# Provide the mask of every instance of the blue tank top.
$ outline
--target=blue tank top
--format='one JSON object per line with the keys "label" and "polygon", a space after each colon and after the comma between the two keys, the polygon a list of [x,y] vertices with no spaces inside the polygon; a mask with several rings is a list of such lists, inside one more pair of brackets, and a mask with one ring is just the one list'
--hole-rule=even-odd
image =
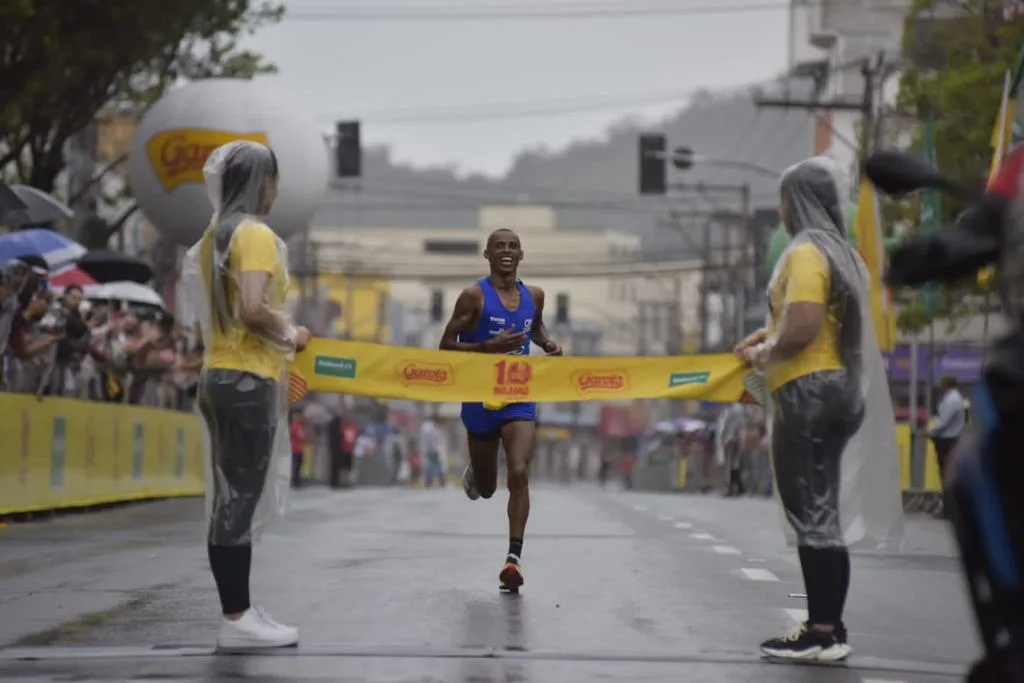
{"label": "blue tank top", "polygon": [[487,276],[486,277],[479,280],[479,285],[483,294],[483,308],[476,328],[468,333],[460,333],[459,340],[468,343],[481,343],[498,336],[502,331],[511,328],[516,332],[526,332],[527,339],[521,348],[510,353],[510,355],[529,355],[531,333],[535,308],[533,299],[527,286],[517,279],[517,285],[520,295],[520,303],[515,311],[508,310],[501,301],[497,292]]}

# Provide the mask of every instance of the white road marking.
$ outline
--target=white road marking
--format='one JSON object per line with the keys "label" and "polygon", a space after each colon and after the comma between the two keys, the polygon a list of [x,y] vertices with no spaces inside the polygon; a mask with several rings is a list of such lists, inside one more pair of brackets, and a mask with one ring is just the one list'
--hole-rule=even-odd
{"label": "white road marking", "polygon": [[639,512],[643,512],[647,511],[648,507],[641,505],[635,505],[633,509]]}
{"label": "white road marking", "polygon": [[740,571],[746,579],[757,581],[779,581],[779,578],[769,571],[759,568],[742,568]]}
{"label": "white road marking", "polygon": [[687,522],[676,522],[674,525],[675,528],[680,529],[692,529],[692,524]]}
{"label": "white road marking", "polygon": [[723,545],[715,545],[713,547],[714,551],[720,554],[740,554],[739,550],[731,546]]}
{"label": "white road marking", "polygon": [[691,534],[691,538],[696,540],[713,541],[715,540],[714,536],[706,533],[695,533]]}
{"label": "white road marking", "polygon": [[766,560],[761,558],[748,558],[747,562],[752,563],[762,563],[766,562]]}
{"label": "white road marking", "polygon": [[659,515],[658,518],[661,521],[666,521],[664,522],[672,521],[672,517],[664,515]]}
{"label": "white road marking", "polygon": [[801,624],[808,620],[808,614],[806,610],[793,608],[784,608],[784,612],[796,623]]}
{"label": "white road marking", "polygon": [[906,681],[899,680],[885,679],[863,678],[861,683],[906,683]]}

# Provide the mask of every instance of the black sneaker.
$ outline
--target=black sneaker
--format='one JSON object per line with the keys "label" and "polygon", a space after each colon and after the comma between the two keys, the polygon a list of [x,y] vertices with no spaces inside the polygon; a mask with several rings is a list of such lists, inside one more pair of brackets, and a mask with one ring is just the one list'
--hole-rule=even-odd
{"label": "black sneaker", "polygon": [[845,642],[845,628],[840,627],[835,633],[824,633],[807,630],[806,624],[802,624],[784,637],[770,639],[761,644],[761,650],[765,655],[778,658],[811,661],[841,661],[850,655],[850,647]]}
{"label": "black sneaker", "polygon": [[842,661],[849,657],[853,650],[848,643],[848,636],[846,628],[844,624],[840,622],[832,634],[818,634],[828,639],[823,646],[823,650],[818,656],[818,661]]}

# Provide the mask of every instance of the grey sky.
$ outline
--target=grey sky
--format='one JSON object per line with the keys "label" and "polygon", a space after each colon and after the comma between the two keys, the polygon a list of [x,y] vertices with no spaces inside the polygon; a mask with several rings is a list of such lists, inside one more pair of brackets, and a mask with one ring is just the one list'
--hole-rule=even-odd
{"label": "grey sky", "polygon": [[[499,3],[458,0],[326,0],[284,0],[293,17],[257,34],[247,42],[279,65],[281,85],[294,93],[303,108],[328,129],[337,118],[362,118],[364,143],[391,145],[394,160],[422,165],[456,165],[461,170],[499,175],[505,171],[515,153],[526,147],[561,147],[573,139],[598,136],[609,124],[628,115],[661,117],[685,102],[672,97],[699,88],[728,88],[772,77],[782,71],[786,63],[787,13],[781,0],[768,9],[715,14],[572,19],[456,21],[347,21],[322,15],[352,9],[485,7]],[[515,113],[538,108],[601,108],[597,111],[543,116],[472,120],[476,114]],[[694,9],[749,3],[754,0],[661,0],[661,4]],[[619,0],[619,6],[653,6],[653,0]],[[408,121],[423,115],[457,120],[431,123]],[[503,0],[503,6],[528,4],[526,0]],[[599,0],[574,0],[592,7]]]}

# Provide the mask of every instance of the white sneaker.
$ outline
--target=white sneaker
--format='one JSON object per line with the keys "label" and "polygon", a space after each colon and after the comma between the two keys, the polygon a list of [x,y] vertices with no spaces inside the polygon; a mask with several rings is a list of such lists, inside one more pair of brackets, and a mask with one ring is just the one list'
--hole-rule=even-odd
{"label": "white sneaker", "polygon": [[267,612],[262,607],[254,605],[251,609],[265,623],[277,629],[285,631],[293,635],[295,640],[298,641],[298,629],[294,627],[282,624],[278,622]]}
{"label": "white sneaker", "polygon": [[254,608],[245,612],[241,618],[236,621],[224,619],[217,641],[218,649],[253,649],[286,647],[296,645],[298,641],[297,629],[272,625],[260,617],[259,613]]}

